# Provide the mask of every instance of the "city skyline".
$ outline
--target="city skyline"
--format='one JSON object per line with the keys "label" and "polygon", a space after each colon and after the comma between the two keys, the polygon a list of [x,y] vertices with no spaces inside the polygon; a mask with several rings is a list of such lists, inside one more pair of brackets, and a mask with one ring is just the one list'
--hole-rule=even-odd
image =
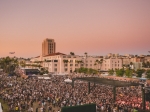
{"label": "city skyline", "polygon": [[150,46],[150,31],[149,33],[150,25],[150,1],[148,0],[123,0],[125,1],[114,0],[100,1],[96,0],[92,1],[84,0],[68,1],[70,0],[60,1],[45,1],[35,0],[31,1],[27,0],[26,1],[8,0],[1,0],[0,3],[0,57],[11,56],[8,52],[15,52],[14,56],[21,57],[26,57],[28,58],[37,56],[42,54],[42,42],[45,38],[49,38],[54,39],[57,44],[56,52],[61,52],[67,54],[73,52],[78,55],[82,55],[86,52],[90,55],[105,55],[109,53],[130,54],[144,54],[148,55],[148,53]]}

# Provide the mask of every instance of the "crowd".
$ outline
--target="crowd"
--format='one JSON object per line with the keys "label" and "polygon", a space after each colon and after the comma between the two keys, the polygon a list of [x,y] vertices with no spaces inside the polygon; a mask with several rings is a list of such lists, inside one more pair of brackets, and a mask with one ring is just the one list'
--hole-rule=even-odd
{"label": "crowd", "polygon": [[[62,107],[71,106],[81,105],[93,103],[96,103],[96,108],[97,112],[133,112],[134,109],[142,109],[142,99],[141,88],[140,86],[136,87],[118,87],[116,93],[116,101],[114,104],[113,97],[113,87],[110,85],[91,85],[92,89],[90,94],[88,94],[88,83],[86,82],[76,80],[73,89],[71,84],[66,83],[65,84],[64,79],[68,78],[65,76],[52,76],[50,80],[39,79],[35,77],[24,79],[19,78],[15,76],[7,77],[9,76],[2,74],[4,75],[0,75],[0,98],[8,104],[9,108],[9,112],[17,111],[20,112],[26,111],[29,112],[60,112]],[[150,109],[150,103],[146,101],[146,110]],[[35,103],[39,104],[35,106],[34,103]]]}

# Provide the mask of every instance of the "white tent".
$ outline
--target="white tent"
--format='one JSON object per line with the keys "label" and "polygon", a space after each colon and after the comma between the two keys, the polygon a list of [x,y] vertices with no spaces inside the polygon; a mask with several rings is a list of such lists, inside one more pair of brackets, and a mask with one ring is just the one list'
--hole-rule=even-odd
{"label": "white tent", "polygon": [[0,112],[3,112],[1,102],[0,104]]}
{"label": "white tent", "polygon": [[52,79],[49,77],[38,77],[38,79]]}
{"label": "white tent", "polygon": [[45,79],[52,79],[49,77],[42,77]]}
{"label": "white tent", "polygon": [[63,81],[70,83],[72,83],[72,80],[68,79],[66,79]]}

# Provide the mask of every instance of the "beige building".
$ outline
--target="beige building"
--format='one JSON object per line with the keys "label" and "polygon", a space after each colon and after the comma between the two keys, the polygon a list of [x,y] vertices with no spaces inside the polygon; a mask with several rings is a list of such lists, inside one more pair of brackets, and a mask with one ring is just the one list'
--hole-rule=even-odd
{"label": "beige building", "polygon": [[108,71],[110,69],[118,69],[122,68],[122,59],[118,58],[109,58],[105,59],[104,57],[103,61],[104,60],[102,64],[96,63],[96,60],[99,60],[99,62],[102,58],[90,56],[85,56],[87,57],[83,56],[73,55],[68,55],[61,53],[57,52],[59,53],[54,53],[44,56],[39,56],[31,59],[31,63],[34,63],[35,61],[39,61],[43,62],[40,64],[45,68],[47,68],[49,72],[52,72],[58,74],[71,73],[75,71],[75,69],[77,69],[81,67],[83,67],[95,69],[104,71]]}
{"label": "beige building", "polygon": [[42,45],[42,56],[48,55],[56,52],[56,44],[54,40],[55,39],[50,39],[46,38],[43,42]]}
{"label": "beige building", "polygon": [[[118,54],[114,54],[110,53],[105,57],[97,57],[85,55],[86,56],[72,55],[68,55],[61,53],[57,52],[56,54],[55,50],[56,52],[56,44],[54,41],[54,39],[45,39],[42,44],[42,55],[37,57],[35,57],[31,59],[29,64],[35,65],[36,64],[40,65],[45,68],[50,72],[57,73],[55,74],[71,73],[75,71],[77,69],[82,67],[95,69],[103,71],[107,71],[111,69],[119,69],[123,68],[123,65],[129,65],[131,61],[133,64],[133,69],[136,69],[141,68],[141,62],[140,64],[141,58],[126,56],[122,56]],[[103,62],[101,64],[100,61],[102,58],[103,60]]]}
{"label": "beige building", "polygon": [[122,67],[122,59],[120,58],[107,58],[109,59],[104,59],[102,66],[102,70],[107,71],[111,69],[115,70],[116,69],[121,69]]}

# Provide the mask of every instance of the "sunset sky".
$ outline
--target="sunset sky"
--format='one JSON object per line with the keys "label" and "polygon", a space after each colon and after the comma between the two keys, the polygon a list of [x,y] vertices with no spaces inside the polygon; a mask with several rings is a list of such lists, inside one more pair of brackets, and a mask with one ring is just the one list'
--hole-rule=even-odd
{"label": "sunset sky", "polygon": [[90,55],[105,55],[109,53],[130,54],[150,54],[148,51],[150,51],[150,0],[0,0],[0,57],[8,56],[10,51],[15,52],[15,56],[28,58],[40,55],[42,52],[42,41],[46,38],[50,38],[55,39],[56,45],[56,51],[68,54],[72,51],[73,52],[78,55],[83,55],[85,51]]}

